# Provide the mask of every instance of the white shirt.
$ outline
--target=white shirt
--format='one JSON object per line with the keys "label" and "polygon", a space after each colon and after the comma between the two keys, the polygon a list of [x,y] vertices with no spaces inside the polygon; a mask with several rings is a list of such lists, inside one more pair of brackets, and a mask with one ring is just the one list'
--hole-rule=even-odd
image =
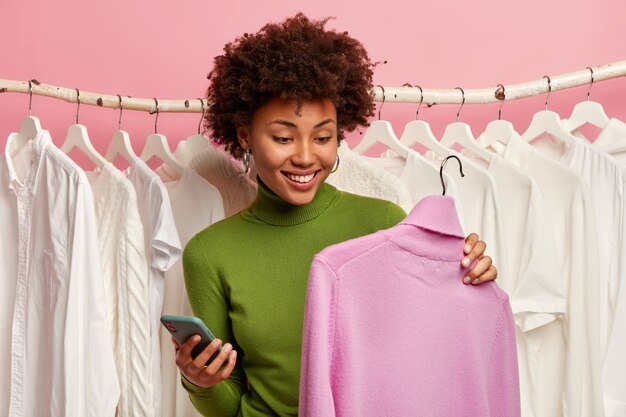
{"label": "white shirt", "polygon": [[[602,368],[605,408],[606,417],[626,416],[626,362],[623,354],[626,350],[626,286],[622,282],[626,272],[626,262],[622,262],[618,276],[619,282],[615,282],[609,285],[609,297],[607,315],[612,324],[607,330],[608,340]],[[616,119],[611,119],[598,136],[593,146],[610,154],[614,158],[610,161],[624,170],[626,166],[626,124]],[[621,243],[623,254],[626,235],[626,207],[622,207],[621,216]],[[581,132],[575,130],[574,135],[585,139]],[[623,196],[626,196],[626,183],[623,184]]]}
{"label": "white shirt", "polygon": [[602,373],[604,393],[604,400],[606,417],[617,417],[626,416],[626,356],[624,353],[626,350],[626,285],[622,282],[619,295],[619,302],[613,307],[614,319],[612,332],[605,356]]}
{"label": "white shirt", "polygon": [[139,212],[144,228],[146,253],[150,267],[150,306],[151,328],[152,358],[152,374],[155,415],[161,416],[161,407],[160,340],[159,331],[164,292],[164,272],[170,269],[182,255],[182,250],[179,237],[177,232],[167,191],[159,176],[151,170],[145,162],[138,158],[134,158],[128,170],[128,176],[136,190],[137,194]]}
{"label": "white shirt", "polygon": [[561,269],[555,242],[542,194],[535,181],[526,173],[494,153],[488,162],[464,150],[463,154],[477,164],[488,170],[497,188],[496,196],[501,210],[506,239],[509,274],[498,280],[498,285],[508,293],[517,325],[525,332],[541,326],[556,319],[566,312],[566,298]]}
{"label": "white shirt", "polygon": [[526,346],[529,365],[532,403],[525,407],[531,407],[537,417],[550,416],[604,416],[601,400],[600,383],[598,373],[600,368],[599,335],[599,288],[594,278],[598,272],[598,251],[594,209],[589,190],[581,175],[541,153],[520,138],[518,134],[513,134],[506,146],[496,142],[491,147],[506,160],[514,164],[533,177],[541,189],[551,222],[567,293],[568,309],[564,320],[557,320],[532,331],[532,337],[528,337]]}
{"label": "white shirt", "polygon": [[[609,154],[623,164],[626,164],[626,123],[614,118],[611,118],[608,123],[599,134],[593,144],[593,146]],[[573,131],[572,135],[585,139],[587,138],[579,131]]]}
{"label": "white shirt", "polygon": [[477,157],[464,150],[464,155],[489,170],[497,187],[497,197],[500,204],[506,237],[509,272],[508,276],[498,280],[498,285],[509,294],[510,300],[516,323],[516,340],[520,381],[520,390],[522,405],[522,415],[526,417],[535,416],[532,406],[531,392],[533,388],[530,378],[530,366],[537,363],[536,358],[529,356],[526,343],[540,343],[539,332],[532,330],[556,320],[566,312],[566,297],[560,263],[552,230],[543,198],[537,184],[529,175],[494,153],[489,162]]}
{"label": "white shirt", "polygon": [[[593,145],[612,154],[610,151],[612,145],[616,144],[616,142],[623,141],[626,137],[626,124],[619,119],[611,118],[607,124],[602,130],[599,134],[596,139],[593,143]],[[575,135],[579,132],[574,132]]]}
{"label": "white shirt", "polygon": [[626,136],[621,144],[609,145],[605,147],[601,147],[600,149],[605,152],[609,153],[613,158],[621,163],[626,165]]}
{"label": "white shirt", "polygon": [[152,373],[150,298],[149,279],[143,228],[139,214],[136,193],[130,181],[110,163],[106,163],[100,170],[86,173],[92,186],[95,202],[100,254],[107,297],[109,322],[112,334],[114,351],[121,391],[117,417],[147,417],[154,416]]}
{"label": "white shirt", "polygon": [[[214,223],[224,218],[224,211],[222,198],[218,190],[190,168],[186,168],[181,177],[167,166],[163,165],[156,171],[164,182],[169,194],[173,215],[182,245],[185,246],[194,235]],[[180,382],[180,374],[175,363],[175,351],[169,333],[162,325],[160,329],[161,365],[163,394],[162,417],[185,417],[200,416],[193,406],[187,393]],[[193,315],[190,308],[184,284],[182,261],[178,260],[165,274],[165,294],[162,314],[185,315]]]}
{"label": "white shirt", "polygon": [[336,172],[330,174],[326,181],[328,183],[342,191],[369,197],[382,199],[393,202],[401,207],[408,213],[413,207],[411,196],[402,181],[395,176],[387,172],[349,149],[347,145],[344,143],[339,146],[338,153],[340,160],[339,166]]}
{"label": "white shirt", "polygon": [[623,193],[623,185],[626,178],[626,170],[614,158],[594,147],[584,139],[573,141],[567,152],[562,155],[561,161],[580,173],[588,183],[595,208],[599,242],[600,264],[599,277],[601,281],[601,353],[606,351],[613,323],[613,314],[611,307],[616,305],[618,288],[621,280],[620,272],[625,270],[622,262],[626,262],[626,254],[625,247],[622,243],[622,233],[621,224],[626,203]]}
{"label": "white shirt", "polygon": [[48,131],[42,131],[14,157],[9,153],[15,134],[9,136],[4,154],[0,158],[1,181],[0,190],[0,229],[3,235],[0,251],[1,303],[3,313],[0,356],[0,415],[15,417],[54,417],[113,416],[120,393],[115,368],[112,345],[107,319],[105,294],[101,271],[92,191],[83,171],[53,144]]}

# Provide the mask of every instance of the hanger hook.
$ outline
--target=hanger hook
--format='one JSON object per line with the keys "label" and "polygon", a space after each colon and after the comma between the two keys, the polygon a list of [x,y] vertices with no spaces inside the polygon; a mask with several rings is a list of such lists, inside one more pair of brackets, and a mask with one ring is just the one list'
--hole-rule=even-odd
{"label": "hanger hook", "polygon": [[79,117],[80,101],[80,94],[79,89],[76,88],[77,96],[77,103],[76,120],[76,124],[79,124]]}
{"label": "hanger hook", "polygon": [[548,83],[548,92],[546,97],[545,106],[545,110],[548,110],[548,102],[549,96],[551,92],[552,87],[551,86],[551,80],[549,76],[545,75],[544,74],[543,78],[546,78]]}
{"label": "hanger hook", "polygon": [[418,107],[416,111],[416,120],[418,120],[419,111],[422,105],[423,101],[423,89],[418,85],[416,85],[414,86],[409,83],[404,83],[403,86],[405,87],[409,87],[413,88],[415,87],[419,88],[421,96],[420,97],[420,101]]}
{"label": "hanger hook", "polygon": [[198,125],[198,134],[200,134],[201,129],[201,125],[204,118],[205,112],[204,102],[203,99],[199,98],[198,99],[201,103],[202,109],[202,113],[201,118]]}
{"label": "hanger hook", "polygon": [[154,129],[155,135],[157,132],[157,125],[159,113],[159,109],[158,102],[156,98],[153,98],[154,102],[155,101],[156,110],[155,127],[155,131]]}
{"label": "hanger hook", "polygon": [[499,100],[501,100],[501,104],[498,113],[498,120],[501,120],[501,113],[504,102],[506,98],[505,92],[505,88],[502,83],[497,85],[498,88],[495,93],[495,97]]}
{"label": "hanger hook", "polygon": [[123,107],[121,95],[117,94],[119,101],[120,110],[118,122],[118,130],[121,130],[121,123]]}
{"label": "hanger hook", "polygon": [[28,81],[29,87],[29,116],[33,115],[32,114],[31,106],[32,104],[32,91],[33,89],[32,84],[32,80],[30,80]]}
{"label": "hanger hook", "polygon": [[423,90],[421,86],[417,85],[415,86],[420,89],[420,102],[417,109],[416,114],[416,120],[418,120],[419,111],[422,105],[424,98],[423,94]]}
{"label": "hanger hook", "polygon": [[377,85],[378,88],[379,86],[382,90],[383,94],[383,98],[380,108],[379,106],[378,115],[378,120],[380,120],[381,116],[380,117],[382,107],[383,107],[385,100],[385,90],[383,86],[381,85]]}
{"label": "hanger hook", "polygon": [[585,67],[590,70],[591,74],[591,83],[587,93],[587,101],[591,100],[590,99],[590,91],[593,85],[594,81],[594,73],[592,67]]}
{"label": "hanger hook", "polygon": [[465,102],[465,95],[464,90],[460,87],[455,87],[455,89],[459,89],[462,93],[462,102],[460,107],[458,111],[457,112],[456,118],[456,122],[459,122],[459,118],[460,112]]}
{"label": "hanger hook", "polygon": [[442,195],[445,195],[446,192],[446,188],[445,183],[443,177],[443,171],[447,162],[450,158],[452,158],[456,159],[459,165],[460,173],[461,177],[465,176],[462,169],[462,163],[458,157],[454,155],[448,155],[442,162],[440,168],[440,178],[442,186],[443,191]]}

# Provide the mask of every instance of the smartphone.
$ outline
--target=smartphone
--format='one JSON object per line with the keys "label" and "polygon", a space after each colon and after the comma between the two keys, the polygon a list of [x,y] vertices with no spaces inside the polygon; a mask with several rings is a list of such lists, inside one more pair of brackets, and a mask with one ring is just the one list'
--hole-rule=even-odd
{"label": "smartphone", "polygon": [[[162,315],[160,321],[180,345],[184,344],[190,337],[196,334],[201,335],[201,340],[193,349],[191,355],[193,359],[204,350],[215,338],[213,334],[207,327],[202,320],[196,317],[192,316]],[[217,352],[207,361],[207,366],[221,350],[221,345]]]}

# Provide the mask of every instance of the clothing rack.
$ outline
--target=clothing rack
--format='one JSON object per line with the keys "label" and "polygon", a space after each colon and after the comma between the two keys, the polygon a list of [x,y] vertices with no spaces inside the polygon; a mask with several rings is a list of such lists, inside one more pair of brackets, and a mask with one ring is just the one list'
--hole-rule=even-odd
{"label": "clothing rack", "polygon": [[[626,60],[616,62],[549,77],[542,78],[522,83],[499,87],[461,90],[457,88],[451,89],[438,89],[422,88],[423,94],[417,86],[387,87],[375,87],[373,91],[375,101],[406,103],[422,103],[429,106],[440,104],[481,104],[520,99],[615,78],[626,76]],[[119,109],[121,104],[124,110],[146,111],[152,113],[159,112],[201,113],[207,101],[199,99],[175,100],[164,100],[96,93],[80,90],[80,104]],[[22,81],[0,79],[0,93],[9,92],[23,93],[50,97],[72,103],[76,103],[78,98],[77,89],[62,87],[41,83],[36,80]]]}

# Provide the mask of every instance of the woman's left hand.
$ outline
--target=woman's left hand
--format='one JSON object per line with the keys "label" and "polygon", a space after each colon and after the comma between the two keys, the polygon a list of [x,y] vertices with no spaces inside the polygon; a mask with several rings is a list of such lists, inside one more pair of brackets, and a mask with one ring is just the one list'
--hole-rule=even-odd
{"label": "woman's left hand", "polygon": [[486,247],[486,243],[479,239],[479,236],[475,233],[471,233],[465,240],[464,250],[465,256],[460,263],[464,268],[468,267],[474,260],[478,259],[478,261],[470,271],[464,276],[463,281],[464,284],[471,284],[475,285],[490,281],[497,279],[497,271],[494,265],[492,265],[492,259],[484,254]]}

